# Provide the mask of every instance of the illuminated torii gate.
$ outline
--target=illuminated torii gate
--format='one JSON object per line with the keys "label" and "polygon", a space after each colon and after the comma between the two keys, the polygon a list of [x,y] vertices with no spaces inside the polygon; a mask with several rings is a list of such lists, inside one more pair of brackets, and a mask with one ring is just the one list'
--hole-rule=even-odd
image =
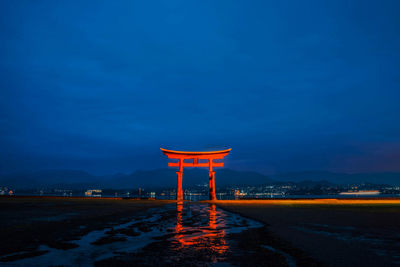
{"label": "illuminated torii gate", "polygon": [[[213,162],[214,159],[223,159],[227,155],[228,155],[231,149],[222,150],[220,151],[198,152],[176,151],[172,150],[168,150],[161,148],[162,152],[170,158],[179,160],[179,162],[169,162],[168,165],[170,167],[178,167],[180,171],[177,171],[177,195],[176,197],[178,201],[182,201],[183,199],[182,181],[183,173],[183,167],[209,167],[209,200],[216,200],[215,185],[215,171],[213,171],[213,167],[223,167],[225,163],[221,162]],[[206,162],[199,162],[199,160],[209,160]],[[192,162],[188,162],[184,160],[192,160]]]}

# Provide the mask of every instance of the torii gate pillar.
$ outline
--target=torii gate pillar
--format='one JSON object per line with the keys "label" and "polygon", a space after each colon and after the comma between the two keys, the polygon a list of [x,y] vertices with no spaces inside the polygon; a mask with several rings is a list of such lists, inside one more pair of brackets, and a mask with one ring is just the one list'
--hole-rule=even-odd
{"label": "torii gate pillar", "polygon": [[175,173],[177,173],[177,189],[176,193],[177,195],[176,197],[178,201],[182,201],[183,199],[183,193],[182,184],[183,172],[179,171]]}
{"label": "torii gate pillar", "polygon": [[212,200],[216,200],[217,198],[216,199],[215,184],[215,173],[214,171],[210,171],[209,174],[209,199]]}
{"label": "torii gate pillar", "polygon": [[183,201],[183,191],[182,187],[183,173],[183,159],[180,159],[179,162],[179,171],[175,172],[177,173],[177,186],[176,195],[177,201]]}
{"label": "torii gate pillar", "polygon": [[215,185],[215,172],[213,170],[213,161],[211,158],[209,161],[209,200],[216,200]]}
{"label": "torii gate pillar", "polygon": [[[169,150],[163,149],[161,148],[162,152],[170,158],[179,160],[179,162],[172,162],[168,163],[168,167],[179,167],[179,171],[177,171],[177,184],[176,197],[177,201],[183,201],[183,191],[182,187],[183,173],[183,167],[209,167],[209,200],[217,200],[216,196],[215,187],[215,171],[213,171],[213,167],[221,167],[225,166],[223,162],[214,162],[213,159],[223,159],[227,155],[228,155],[231,149],[223,150],[219,151],[199,152],[189,152]],[[199,162],[199,160],[208,160],[208,163]],[[191,162],[184,162],[185,158],[193,161]]]}

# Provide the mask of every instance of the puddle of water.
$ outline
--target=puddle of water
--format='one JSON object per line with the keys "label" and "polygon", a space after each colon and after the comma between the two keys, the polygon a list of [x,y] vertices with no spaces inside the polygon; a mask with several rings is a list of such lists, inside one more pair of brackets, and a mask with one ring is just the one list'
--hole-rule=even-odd
{"label": "puddle of water", "polygon": [[[263,225],[255,221],[243,218],[239,215],[227,212],[221,209],[217,208],[215,204],[191,205],[186,206],[177,204],[177,207],[175,232],[176,234],[169,240],[179,245],[174,248],[178,251],[183,248],[188,247],[196,251],[204,249],[221,256],[228,251],[229,247],[228,241],[226,237],[228,234],[239,233],[249,228],[261,227]],[[218,259],[217,257],[214,261],[215,263]]]}
{"label": "puddle of water", "polygon": [[[49,251],[46,254],[32,258],[28,258],[6,263],[9,266],[51,266],[58,265],[69,266],[82,265],[80,266],[92,265],[96,261],[127,253],[135,252],[158,239],[164,238],[173,245],[174,250],[178,251],[182,249],[198,250],[203,249],[211,250],[215,255],[222,255],[229,250],[229,245],[226,236],[232,233],[239,233],[246,229],[256,227],[262,227],[261,223],[242,217],[236,214],[230,213],[218,208],[213,204],[198,203],[194,204],[189,203],[181,204],[169,204],[163,207],[149,209],[146,217],[136,218],[129,222],[89,233],[78,240],[73,242],[79,246],[68,250],[57,249],[51,248],[45,245],[41,245],[39,250]],[[120,238],[126,241],[119,241],[98,245],[92,244],[97,240],[110,236]],[[125,235],[121,229],[131,230],[138,234],[137,236]],[[217,262],[220,258],[216,258],[213,262]],[[109,234],[112,229],[113,234]]]}

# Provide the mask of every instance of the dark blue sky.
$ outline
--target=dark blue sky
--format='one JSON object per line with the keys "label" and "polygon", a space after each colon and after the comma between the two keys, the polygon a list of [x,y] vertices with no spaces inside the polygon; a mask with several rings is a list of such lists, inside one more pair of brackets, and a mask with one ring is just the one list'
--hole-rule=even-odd
{"label": "dark blue sky", "polygon": [[313,169],[352,172],[377,171],[400,171],[400,1],[193,1],[19,1],[0,1],[0,173],[27,170],[67,168],[81,169],[100,174],[167,167],[167,159],[161,154],[159,147],[186,150],[206,150],[232,147],[232,152],[226,161],[228,167],[235,169],[256,170],[267,174],[281,172]]}

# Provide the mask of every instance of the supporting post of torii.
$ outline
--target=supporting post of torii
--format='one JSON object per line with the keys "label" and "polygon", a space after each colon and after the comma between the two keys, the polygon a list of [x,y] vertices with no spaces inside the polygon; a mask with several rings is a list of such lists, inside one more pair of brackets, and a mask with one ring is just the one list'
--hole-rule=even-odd
{"label": "supporting post of torii", "polygon": [[215,172],[213,170],[213,160],[211,159],[209,159],[209,199],[212,200],[216,200],[215,185]]}
{"label": "supporting post of torii", "polygon": [[179,171],[175,172],[177,173],[177,188],[176,193],[177,201],[183,201],[183,191],[182,187],[183,169],[183,158],[179,159]]}

